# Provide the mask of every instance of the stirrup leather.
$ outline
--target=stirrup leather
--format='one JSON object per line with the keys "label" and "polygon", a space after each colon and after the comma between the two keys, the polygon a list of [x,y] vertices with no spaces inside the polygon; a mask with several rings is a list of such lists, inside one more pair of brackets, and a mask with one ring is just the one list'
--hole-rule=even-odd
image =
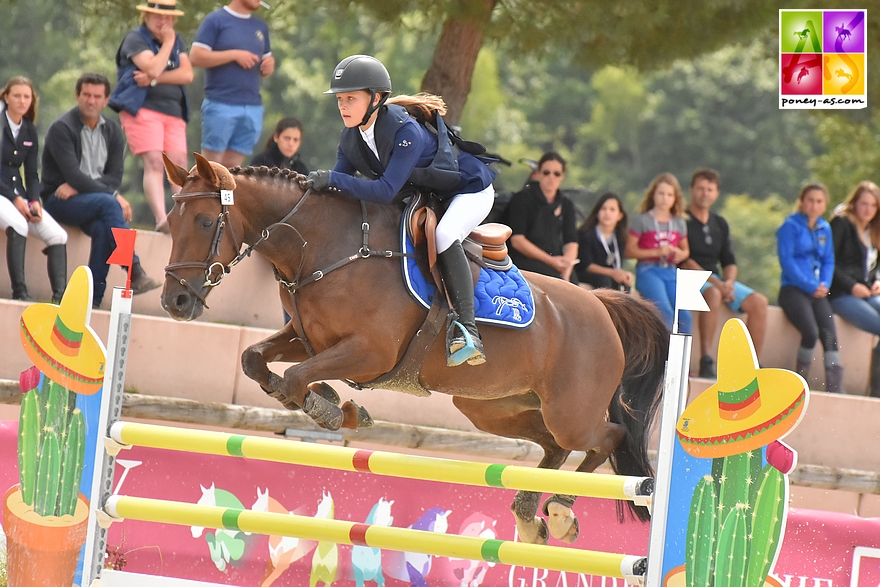
{"label": "stirrup leather", "polygon": [[483,350],[482,343],[478,335],[474,336],[462,323],[456,320],[451,320],[447,328],[447,366],[457,366],[465,362],[471,365],[477,365],[485,363],[486,359]]}

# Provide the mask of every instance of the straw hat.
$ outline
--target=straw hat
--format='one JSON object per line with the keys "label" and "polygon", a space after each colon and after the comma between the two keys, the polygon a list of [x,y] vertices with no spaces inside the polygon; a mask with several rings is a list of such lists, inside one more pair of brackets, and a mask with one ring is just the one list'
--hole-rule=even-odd
{"label": "straw hat", "polygon": [[143,12],[176,16],[183,16],[184,12],[176,8],[176,0],[154,0],[146,2],[145,4],[137,5],[137,9]]}
{"label": "straw hat", "polygon": [[106,358],[106,352],[103,344],[89,325],[92,301],[92,275],[88,267],[80,266],[74,271],[59,306],[46,303],[32,304],[25,309],[20,320],[20,336],[25,351],[32,363],[51,380],[72,391],[86,395],[93,394],[102,388]]}

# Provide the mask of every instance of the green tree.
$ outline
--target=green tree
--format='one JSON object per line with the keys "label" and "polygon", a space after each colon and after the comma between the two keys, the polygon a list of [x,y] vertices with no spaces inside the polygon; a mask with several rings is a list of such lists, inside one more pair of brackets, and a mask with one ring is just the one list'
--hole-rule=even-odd
{"label": "green tree", "polygon": [[877,171],[880,167],[880,151],[876,148],[880,138],[880,112],[876,109],[867,116],[855,116],[849,112],[821,115],[817,129],[818,136],[827,151],[813,158],[809,165],[818,180],[826,184],[830,193],[832,206],[846,199],[859,182],[866,180],[878,181]]}

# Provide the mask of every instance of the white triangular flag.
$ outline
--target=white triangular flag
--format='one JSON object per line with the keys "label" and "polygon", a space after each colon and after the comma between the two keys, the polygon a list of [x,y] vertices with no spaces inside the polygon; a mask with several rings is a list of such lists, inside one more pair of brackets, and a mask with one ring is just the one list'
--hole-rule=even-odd
{"label": "white triangular flag", "polygon": [[676,295],[675,304],[678,310],[709,311],[709,308],[701,293],[701,289],[711,275],[711,271],[700,271],[676,269]]}

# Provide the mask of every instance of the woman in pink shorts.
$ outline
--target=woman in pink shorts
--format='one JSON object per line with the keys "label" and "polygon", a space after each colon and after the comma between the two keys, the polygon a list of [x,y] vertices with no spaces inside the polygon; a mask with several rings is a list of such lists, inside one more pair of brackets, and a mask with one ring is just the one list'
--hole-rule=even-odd
{"label": "woman in pink shorts", "polygon": [[150,0],[136,7],[142,14],[142,25],[127,34],[120,46],[116,56],[119,84],[110,105],[120,111],[120,120],[132,152],[142,159],[144,168],[143,185],[147,201],[155,217],[156,230],[168,233],[164,180],[163,151],[178,165],[187,168],[186,125],[189,115],[185,86],[193,80],[193,72],[184,41],[174,30],[175,19],[184,13],[176,8],[176,0]]}

